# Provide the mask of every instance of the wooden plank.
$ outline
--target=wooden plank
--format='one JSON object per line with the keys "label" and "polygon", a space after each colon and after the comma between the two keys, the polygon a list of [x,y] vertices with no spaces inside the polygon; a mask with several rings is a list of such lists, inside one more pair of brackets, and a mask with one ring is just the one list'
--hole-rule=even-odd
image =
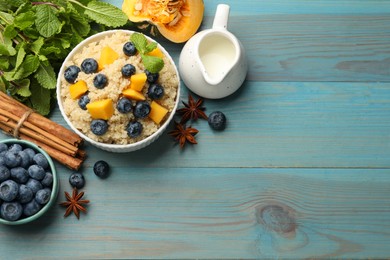
{"label": "wooden plank", "polygon": [[[199,121],[191,124],[201,131],[197,136],[198,144],[194,146],[189,145],[182,151],[165,132],[155,143],[137,152],[126,154],[114,154],[87,147],[88,158],[86,165],[100,158],[109,158],[115,165],[137,167],[307,167],[317,167],[390,168],[390,140],[390,83],[301,83],[297,82],[283,83],[248,82],[231,97],[220,100],[205,100],[206,113],[218,110],[224,111],[228,119],[228,125],[224,132],[211,131],[206,121]],[[53,119],[64,125],[64,121],[56,109]],[[180,100],[186,100],[188,94],[184,90]],[[172,130],[172,124],[167,131]]]}
{"label": "wooden plank", "polygon": [[[77,254],[77,258],[222,258],[288,258],[292,259],[313,258],[388,258],[390,254],[388,247],[390,240],[389,224],[390,220],[390,188],[389,170],[362,169],[358,170],[316,169],[243,169],[187,168],[177,169],[157,168],[128,168],[114,167],[109,179],[99,180],[88,167],[84,172],[87,182],[85,198],[92,200],[87,213],[78,220],[73,216],[63,219],[59,216],[65,212],[63,208],[56,206],[44,217],[31,225],[15,227],[1,226],[0,236],[2,257],[15,259],[25,257],[27,252],[36,259],[55,257],[69,258]],[[69,190],[66,174],[62,174],[59,201],[63,200],[63,189]]]}

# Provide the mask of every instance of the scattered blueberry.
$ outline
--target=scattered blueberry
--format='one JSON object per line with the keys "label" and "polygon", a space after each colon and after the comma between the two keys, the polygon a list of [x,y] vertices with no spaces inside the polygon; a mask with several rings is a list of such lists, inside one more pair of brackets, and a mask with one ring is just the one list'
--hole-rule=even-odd
{"label": "scattered blueberry", "polygon": [[154,83],[158,80],[159,76],[159,73],[153,73],[147,70],[145,70],[145,73],[147,77],[147,81],[150,83]]}
{"label": "scattered blueberry", "polygon": [[148,102],[146,101],[140,101],[136,103],[135,107],[133,112],[135,117],[138,118],[144,118],[148,116],[150,112],[151,108]]}
{"label": "scattered blueberry", "polygon": [[85,184],[85,180],[84,176],[80,173],[72,173],[69,177],[69,182],[71,186],[77,188],[77,189],[81,189]]}
{"label": "scattered blueberry", "polygon": [[45,187],[50,187],[48,188],[52,187],[53,181],[53,176],[51,172],[46,172],[45,177],[44,177],[42,181],[41,179],[41,184]]}
{"label": "scattered blueberry", "polygon": [[32,200],[23,206],[23,214],[28,217],[29,216],[31,216],[35,214],[41,209],[41,205],[34,199]]}
{"label": "scattered blueberry", "polygon": [[99,119],[95,119],[91,121],[91,123],[90,127],[92,132],[96,135],[102,135],[106,133],[108,129],[108,124],[105,120]]}
{"label": "scattered blueberry", "polygon": [[35,162],[39,167],[40,165],[43,169],[47,169],[49,168],[49,164],[46,157],[41,153],[37,153],[33,158],[33,162]]}
{"label": "scattered blueberry", "polygon": [[108,81],[107,76],[101,73],[98,74],[94,77],[93,82],[94,86],[99,89],[102,89],[107,85]]}
{"label": "scattered blueberry", "polygon": [[123,97],[118,100],[116,108],[121,113],[126,113],[131,112],[132,108],[132,102],[127,98]]}
{"label": "scattered blueberry", "polygon": [[9,146],[8,150],[9,152],[18,153],[23,150],[23,149],[21,145],[16,143],[17,144],[13,144]]}
{"label": "scattered blueberry", "polygon": [[42,184],[37,180],[32,178],[31,178],[27,181],[26,186],[27,186],[33,191],[33,195],[34,194],[39,190],[43,188]]}
{"label": "scattered blueberry", "polygon": [[16,182],[20,184],[23,184],[27,182],[29,178],[29,175],[26,169],[22,167],[13,167],[15,168],[11,168],[10,172],[11,176],[12,179]]}
{"label": "scattered blueberry", "polygon": [[129,77],[133,75],[134,73],[135,75],[136,70],[135,66],[134,66],[131,64],[127,64],[123,66],[121,70],[122,76],[127,77]]}
{"label": "scattered blueberry", "polygon": [[[36,164],[32,164],[28,169],[28,173],[30,177],[36,180],[40,181],[44,178],[46,174],[45,169],[41,166]],[[11,173],[12,175],[12,172]]]}
{"label": "scattered blueberry", "polygon": [[83,95],[79,98],[78,103],[79,107],[84,110],[88,110],[87,109],[86,105],[90,102],[90,97],[89,99],[88,93]]}
{"label": "scattered blueberry", "polygon": [[8,149],[8,145],[5,143],[0,143],[0,153],[4,151],[7,151]]}
{"label": "scattered blueberry", "polygon": [[9,202],[13,200],[17,197],[19,190],[19,186],[15,181],[11,180],[6,180],[0,184],[0,199],[2,199],[4,201]]}
{"label": "scattered blueberry", "polygon": [[138,137],[141,133],[143,129],[143,127],[141,123],[137,121],[134,121],[129,123],[126,129],[128,136],[132,138]]}
{"label": "scattered blueberry", "polygon": [[164,93],[164,89],[162,85],[155,83],[153,83],[149,85],[148,91],[147,93],[149,98],[154,99],[161,99],[163,97]]}
{"label": "scattered blueberry", "polygon": [[33,192],[29,187],[23,184],[19,186],[19,191],[18,198],[19,202],[23,204],[26,203],[30,202],[34,197]]}
{"label": "scattered blueberry", "polygon": [[87,58],[82,62],[81,66],[81,70],[87,74],[91,74],[96,72],[98,68],[98,64],[96,60],[92,58]]}
{"label": "scattered blueberry", "polygon": [[137,50],[135,46],[132,42],[126,42],[123,46],[123,51],[126,56],[132,56],[136,54],[137,52]]}
{"label": "scattered blueberry", "polygon": [[106,161],[100,160],[94,164],[93,170],[96,176],[101,177],[99,178],[104,178],[108,177],[110,168],[108,163]]}
{"label": "scattered blueberry", "polygon": [[10,178],[10,171],[6,166],[2,165],[0,165],[0,182],[2,182]]}
{"label": "scattered blueberry", "polygon": [[36,194],[35,193],[35,198],[36,202],[42,205],[43,205],[47,204],[50,199],[51,195],[51,190],[47,188],[43,188],[45,189],[38,190]]}
{"label": "scattered blueberry", "polygon": [[208,123],[211,128],[215,130],[221,130],[225,129],[226,125],[226,117],[223,113],[219,111],[215,111],[210,114],[208,118]]}
{"label": "scattered blueberry", "polygon": [[32,161],[34,156],[35,156],[36,152],[31,148],[25,148],[23,151],[27,153],[29,155],[30,159],[30,161]]}
{"label": "scattered blueberry", "polygon": [[18,153],[14,153],[9,151],[7,151],[4,156],[5,161],[5,165],[10,168],[16,167],[20,165],[21,163],[21,158]]}
{"label": "scattered blueberry", "polygon": [[23,150],[18,153],[21,159],[21,166],[24,168],[28,168],[28,167],[31,163],[32,160],[31,159],[29,154],[24,150]]}
{"label": "scattered blueberry", "polygon": [[4,152],[0,153],[0,165],[5,165],[5,159],[4,154],[1,154]]}
{"label": "scattered blueberry", "polygon": [[77,78],[78,76],[79,71],[80,73],[80,68],[74,65],[70,65],[64,72],[64,77],[67,82],[73,84]]}
{"label": "scattered blueberry", "polygon": [[1,206],[0,210],[2,218],[8,221],[14,221],[20,218],[23,212],[23,209],[20,203],[18,202],[4,202]]}

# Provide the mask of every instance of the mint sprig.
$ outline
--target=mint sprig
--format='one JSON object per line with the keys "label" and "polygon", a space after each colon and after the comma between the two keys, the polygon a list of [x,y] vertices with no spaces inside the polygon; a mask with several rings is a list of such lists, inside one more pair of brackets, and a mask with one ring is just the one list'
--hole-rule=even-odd
{"label": "mint sprig", "polygon": [[117,27],[125,25],[128,21],[127,16],[118,8],[105,2],[96,0],[44,0],[40,1],[18,0],[0,0],[0,90],[11,95],[16,99],[30,106],[43,115],[47,115],[51,111],[56,85],[56,76],[63,61],[70,51],[83,39],[99,31],[105,30],[109,27]]}
{"label": "mint sprig", "polygon": [[164,62],[162,58],[149,55],[147,54],[157,48],[157,43],[155,42],[148,42],[148,41],[144,35],[140,33],[133,33],[130,38],[130,39],[133,43],[140,54],[141,56],[142,61],[146,69],[150,72],[154,73],[158,73],[164,66]]}

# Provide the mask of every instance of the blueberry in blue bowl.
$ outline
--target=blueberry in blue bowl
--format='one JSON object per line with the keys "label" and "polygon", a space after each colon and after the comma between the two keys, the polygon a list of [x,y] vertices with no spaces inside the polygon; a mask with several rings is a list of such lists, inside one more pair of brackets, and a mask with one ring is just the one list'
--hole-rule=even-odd
{"label": "blueberry in blue bowl", "polygon": [[59,182],[55,166],[50,156],[43,150],[33,143],[23,140],[9,139],[0,141],[0,224],[15,225],[25,224],[33,221],[44,215],[55,202],[58,194],[59,186]]}

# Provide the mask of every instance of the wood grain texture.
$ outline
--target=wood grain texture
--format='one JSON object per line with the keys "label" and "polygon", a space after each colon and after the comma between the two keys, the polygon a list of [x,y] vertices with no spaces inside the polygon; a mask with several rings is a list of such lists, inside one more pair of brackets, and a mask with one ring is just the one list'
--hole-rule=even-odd
{"label": "wood grain texture", "polygon": [[[86,177],[85,198],[91,200],[87,213],[78,220],[73,216],[63,219],[64,209],[56,204],[46,216],[29,225],[15,227],[0,225],[0,259],[127,259],[131,258],[186,259],[305,259],[379,259],[390,258],[390,104],[390,0],[260,0],[226,1],[231,9],[228,29],[238,37],[246,48],[249,65],[247,80],[239,91],[226,99],[204,101],[208,112],[222,110],[228,118],[228,126],[224,132],[212,132],[204,120],[191,123],[201,132],[196,136],[199,144],[180,150],[165,133],[156,142],[138,152],[123,154],[113,154],[85,145],[88,157],[80,171]],[[92,169],[94,163],[101,159],[108,161],[113,171],[105,181],[96,177]],[[218,0],[205,0],[205,16],[201,29],[210,29]],[[65,200],[62,192],[71,190],[68,180],[70,170],[56,163],[60,176],[60,191],[58,202]],[[182,44],[176,44],[157,38],[178,63]],[[58,123],[66,125],[57,108],[50,117]],[[184,85],[180,100],[186,100],[188,92]],[[122,0],[104,0],[120,7]],[[0,133],[0,139],[8,138]]]}
{"label": "wood grain texture", "polygon": [[[26,251],[37,260],[50,256],[86,258],[265,258],[358,258],[382,258],[388,256],[390,212],[390,204],[388,199],[390,195],[389,170],[286,169],[223,169],[165,168],[145,169],[115,167],[109,179],[102,181],[95,179],[90,168],[84,171],[90,182],[86,188],[86,198],[90,199],[89,212],[78,221],[74,216],[62,220],[63,209],[56,205],[49,213],[48,217],[40,219],[34,225],[22,227],[9,227],[1,226],[0,247],[2,254],[17,258],[25,256]],[[66,175],[61,175],[62,190],[65,186]],[[64,199],[61,193],[60,200]]]}

